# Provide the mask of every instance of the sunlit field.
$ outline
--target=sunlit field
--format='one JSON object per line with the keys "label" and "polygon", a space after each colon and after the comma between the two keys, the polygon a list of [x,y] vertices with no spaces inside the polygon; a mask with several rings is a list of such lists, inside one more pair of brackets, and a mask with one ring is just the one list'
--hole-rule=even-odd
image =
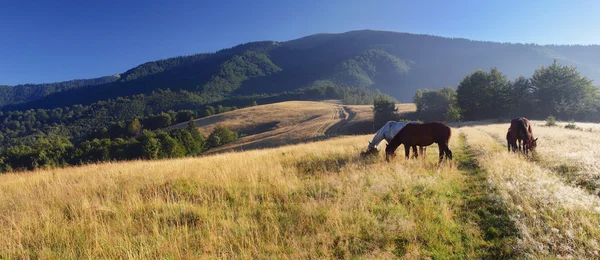
{"label": "sunlit field", "polygon": [[270,149],[247,151],[173,160],[112,163],[33,172],[0,175],[0,258],[315,258],[496,259],[599,258],[600,197],[586,186],[573,182],[556,166],[561,164],[582,168],[576,173],[591,176],[595,172],[587,170],[598,153],[591,143],[599,133],[534,125],[534,135],[540,138],[535,158],[509,153],[504,138],[508,124],[454,127],[450,147],[454,154],[454,161],[437,164],[437,145],[430,145],[426,159],[404,160],[402,147],[397,151],[399,155],[387,164],[381,151],[377,158],[361,159],[359,155],[373,135],[347,137]]}
{"label": "sunlit field", "polygon": [[[535,259],[544,258],[549,256],[562,257],[575,257],[575,259],[588,259],[600,256],[598,240],[600,236],[600,199],[582,188],[567,182],[558,173],[546,167],[544,162],[551,159],[541,159],[543,163],[535,163],[524,157],[508,153],[506,147],[499,145],[497,136],[487,134],[485,130],[490,131],[503,128],[504,125],[461,128],[466,137],[467,143],[476,156],[476,160],[488,176],[487,180],[498,192],[498,197],[506,207],[519,235],[516,251],[521,255]],[[543,151],[553,148],[542,148],[549,145],[558,145],[543,141],[552,138],[569,134],[567,129],[540,131],[540,127],[534,127],[533,131],[540,136],[538,147]],[[548,134],[545,138],[541,137],[543,132]]]}
{"label": "sunlit field", "polygon": [[[541,167],[549,169],[558,174],[573,185],[582,187],[597,195],[600,195],[600,124],[582,123],[575,123],[575,126],[582,129],[565,129],[563,123],[551,127],[545,126],[545,122],[539,121],[533,121],[533,134],[538,140],[537,154],[535,158]],[[506,134],[509,124],[496,124],[477,128],[489,134],[506,148]]]}

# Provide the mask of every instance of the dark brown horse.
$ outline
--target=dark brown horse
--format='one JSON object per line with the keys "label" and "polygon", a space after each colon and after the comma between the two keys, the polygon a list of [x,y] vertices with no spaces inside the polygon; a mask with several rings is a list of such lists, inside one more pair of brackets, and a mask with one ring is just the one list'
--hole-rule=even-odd
{"label": "dark brown horse", "polygon": [[525,153],[528,153],[528,151],[533,151],[537,145],[537,140],[539,139],[533,137],[532,128],[530,123],[525,117],[520,117],[512,120],[506,136],[508,147],[508,151],[510,152],[512,147],[512,151],[515,152],[517,149]]}
{"label": "dark brown horse", "polygon": [[386,147],[386,159],[388,162],[390,156],[395,156],[395,150],[403,143],[405,147],[405,153],[407,160],[409,157],[409,152],[411,147],[418,146],[425,147],[437,142],[439,149],[439,163],[443,160],[444,154],[448,159],[452,160],[452,153],[448,146],[451,135],[451,128],[442,122],[429,122],[431,123],[415,124],[408,124],[396,134]]}

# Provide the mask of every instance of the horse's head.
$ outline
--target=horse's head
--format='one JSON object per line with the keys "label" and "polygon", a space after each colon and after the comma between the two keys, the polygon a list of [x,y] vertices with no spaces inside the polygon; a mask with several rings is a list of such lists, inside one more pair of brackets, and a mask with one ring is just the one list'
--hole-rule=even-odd
{"label": "horse's head", "polygon": [[526,145],[529,149],[533,151],[537,146],[537,142],[538,138],[534,138],[536,139],[529,139],[526,144]]}

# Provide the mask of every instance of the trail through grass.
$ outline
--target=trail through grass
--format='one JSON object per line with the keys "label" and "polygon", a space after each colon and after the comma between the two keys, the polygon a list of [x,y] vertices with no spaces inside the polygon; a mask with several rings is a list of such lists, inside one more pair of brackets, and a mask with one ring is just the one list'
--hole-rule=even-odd
{"label": "trail through grass", "polygon": [[480,259],[513,259],[517,256],[515,251],[518,234],[513,222],[509,217],[505,203],[499,199],[496,188],[489,182],[487,173],[477,164],[475,151],[467,145],[464,134],[462,133],[458,136],[462,149],[461,153],[457,153],[456,159],[460,165],[459,168],[467,177],[465,181],[466,186],[463,192],[465,200],[465,206],[463,212],[465,218],[476,222],[479,226],[485,241],[483,253]]}
{"label": "trail through grass", "polygon": [[600,223],[600,200],[596,197],[577,187],[567,185],[551,171],[514,154],[509,153],[496,143],[493,137],[473,127],[467,127],[460,129],[465,133],[467,143],[476,153],[476,161],[488,175],[488,181],[498,190],[499,198],[507,207],[510,218],[515,224],[518,231],[518,238],[516,252],[520,257],[537,259],[556,258],[564,257],[568,258],[585,259],[598,258],[600,250],[598,243],[600,236],[600,231],[598,227]]}

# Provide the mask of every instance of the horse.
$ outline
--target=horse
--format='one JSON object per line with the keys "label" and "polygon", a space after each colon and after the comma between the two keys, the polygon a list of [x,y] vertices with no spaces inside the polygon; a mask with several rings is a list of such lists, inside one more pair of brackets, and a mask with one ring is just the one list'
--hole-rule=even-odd
{"label": "horse", "polygon": [[[409,122],[404,122],[388,121],[384,126],[380,128],[373,138],[369,143],[366,154],[373,153],[377,148],[380,142],[385,139],[389,143],[396,134],[404,127],[409,124],[421,124],[415,121]],[[417,152],[417,145],[412,146],[414,157],[418,157],[420,155],[424,156],[426,152],[426,148],[422,146],[419,147],[419,152]]]}
{"label": "horse", "polygon": [[[511,147],[514,153],[516,149],[527,154],[529,150],[530,151],[534,151],[537,146],[537,142],[538,138],[534,138],[532,131],[532,127],[527,118],[520,117],[513,119],[507,133],[507,141],[510,153]],[[518,140],[518,145],[516,144]]]}
{"label": "horse", "polygon": [[437,143],[439,148],[439,164],[443,160],[444,156],[448,159],[452,160],[452,153],[449,147],[449,141],[451,137],[451,128],[447,125],[441,122],[434,122],[419,124],[409,124],[402,128],[394,137],[386,147],[386,159],[389,163],[389,158],[395,156],[395,151],[400,144],[405,144],[405,153],[407,160],[409,157],[409,148],[416,145],[421,146],[428,146],[434,143]]}

